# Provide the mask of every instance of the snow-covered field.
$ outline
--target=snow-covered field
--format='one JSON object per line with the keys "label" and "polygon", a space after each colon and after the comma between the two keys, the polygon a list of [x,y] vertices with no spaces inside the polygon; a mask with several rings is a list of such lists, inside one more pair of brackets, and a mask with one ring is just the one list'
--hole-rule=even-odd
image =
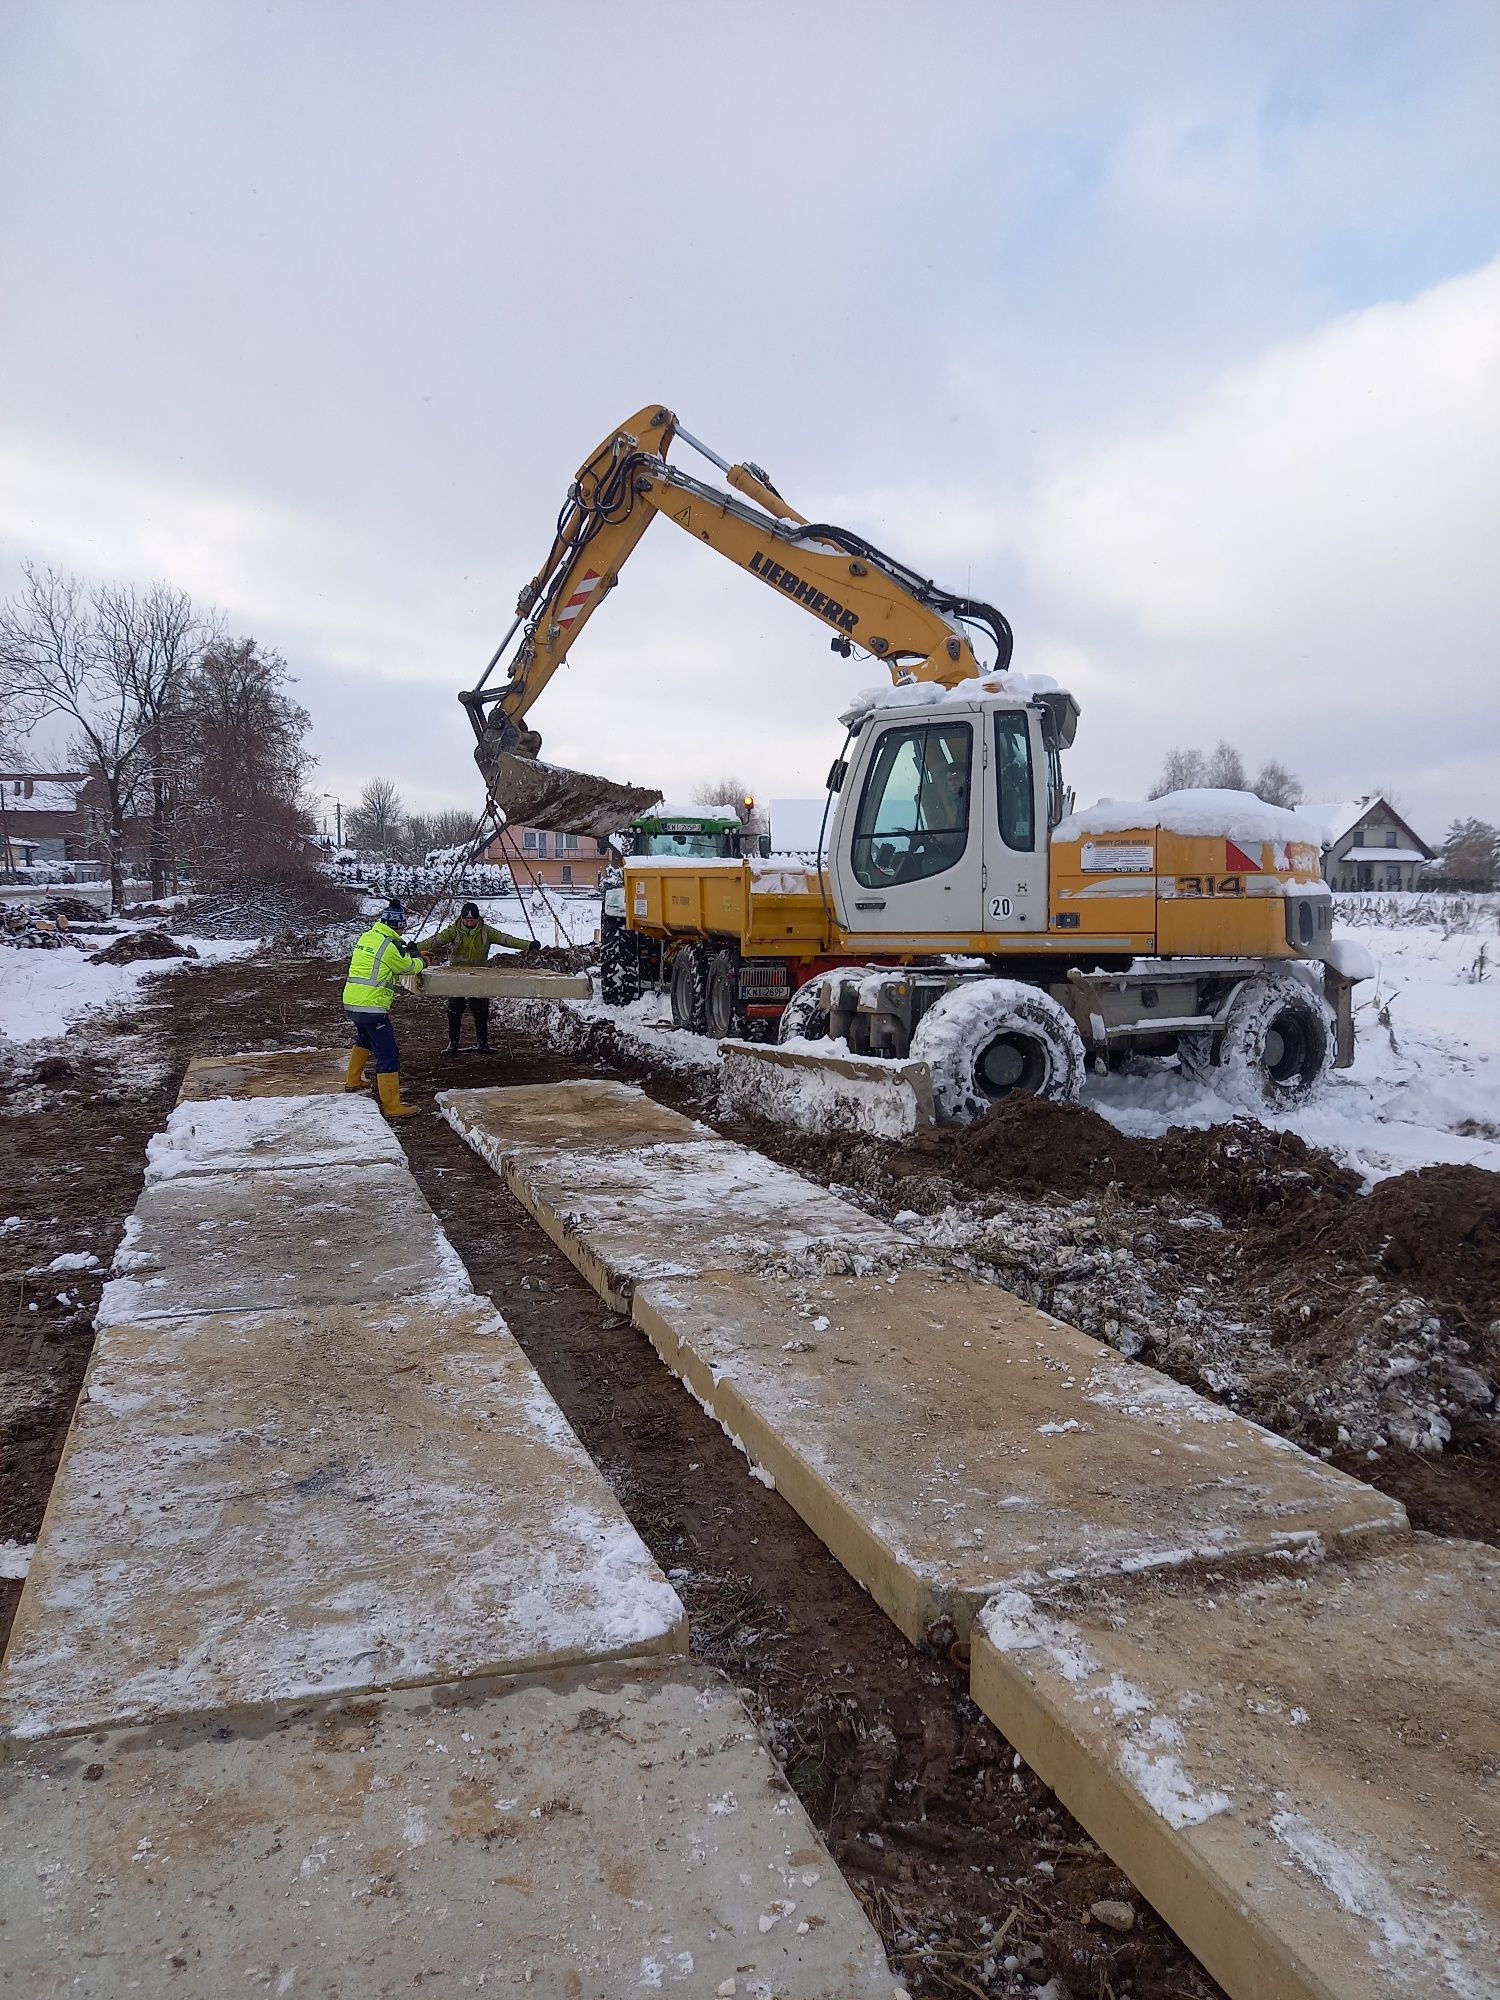
{"label": "snow-covered field", "polygon": [[[1414,899],[1340,897],[1336,924],[1364,945],[1375,965],[1375,977],[1355,989],[1356,1054],[1352,1070],[1334,1072],[1312,1102],[1295,1113],[1263,1120],[1339,1156],[1371,1181],[1427,1165],[1459,1162],[1500,1172],[1500,896],[1422,899],[1424,922],[1390,922],[1388,918],[1417,913]],[[1147,1137],[1177,1126],[1206,1127],[1243,1114],[1243,1110],[1166,1068],[1142,1069],[1089,1081],[1083,1100],[1126,1132]]]}
{"label": "snow-covered field", "polygon": [[[199,957],[147,960],[124,966],[93,965],[84,949],[30,950],[0,949],[0,1053],[9,1045],[27,1044],[58,1037],[83,1016],[135,1002],[143,979],[189,966],[242,957],[256,950],[258,942],[196,938],[185,932],[176,941],[194,946]],[[102,934],[89,940],[91,951],[111,940]],[[115,936],[143,926],[120,925]]]}

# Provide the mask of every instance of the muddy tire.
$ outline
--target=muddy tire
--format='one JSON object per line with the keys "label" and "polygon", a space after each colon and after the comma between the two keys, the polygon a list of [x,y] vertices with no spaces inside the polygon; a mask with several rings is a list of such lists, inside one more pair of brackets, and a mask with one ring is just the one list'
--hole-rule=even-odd
{"label": "muddy tire", "polygon": [[671,977],[671,1005],[673,1026],[702,1034],[706,1029],[707,952],[702,945],[685,944],[679,948],[672,960]]}
{"label": "muddy tire", "polygon": [[600,954],[600,992],[602,1001],[609,1006],[627,1006],[641,996],[639,936],[623,927],[606,931],[601,941]]}
{"label": "muddy tire", "polygon": [[1085,1052],[1077,1028],[1066,1011],[1045,992],[1015,981],[983,979],[961,984],[942,996],[921,1020],[912,1038],[910,1056],[927,1062],[932,1070],[935,1105],[940,1123],[970,1123],[985,1115],[991,1105],[1015,1093],[1064,1103],[1077,1099],[1085,1076]]}
{"label": "muddy tire", "polygon": [[1336,1045],[1332,1011],[1309,985],[1287,973],[1269,973],[1244,981],[1230,1003],[1216,1061],[1206,1076],[1223,1094],[1255,1110],[1291,1106],[1305,1099],[1321,1082],[1332,1065]]}
{"label": "muddy tire", "polygon": [[738,953],[730,947],[713,951],[708,963],[704,1004],[706,1032],[717,1040],[741,1034],[744,1024],[740,1014]]}
{"label": "muddy tire", "polygon": [[825,1040],[829,1031],[829,1016],[819,1003],[823,976],[819,974],[806,982],[795,991],[777,1021],[776,1042],[783,1043],[795,1039]]}

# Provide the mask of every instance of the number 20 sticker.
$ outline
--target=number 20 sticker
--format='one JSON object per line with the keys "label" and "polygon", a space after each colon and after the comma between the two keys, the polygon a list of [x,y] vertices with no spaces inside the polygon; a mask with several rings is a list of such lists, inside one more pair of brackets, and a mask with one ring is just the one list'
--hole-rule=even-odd
{"label": "number 20 sticker", "polygon": [[1012,910],[1012,903],[1009,897],[993,897],[990,901],[989,912],[992,918],[1008,918]]}

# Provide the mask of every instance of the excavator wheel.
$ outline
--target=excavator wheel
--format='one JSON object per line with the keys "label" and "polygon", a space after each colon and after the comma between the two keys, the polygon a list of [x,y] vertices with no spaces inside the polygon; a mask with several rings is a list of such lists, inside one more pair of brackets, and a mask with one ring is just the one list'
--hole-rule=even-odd
{"label": "excavator wheel", "polygon": [[984,1116],[992,1104],[1012,1095],[1030,1095],[1062,1103],[1077,1100],[1085,1076],[1085,1052],[1076,1026],[1064,1008],[1039,988],[1004,979],[978,979],[957,985],[944,994],[923,1017],[912,1036],[910,1057],[930,1064],[937,1117],[943,1123],[971,1123]]}
{"label": "excavator wheel", "polygon": [[672,960],[671,981],[671,1003],[673,1026],[700,1034],[706,1032],[707,950],[702,944],[686,943],[679,947]]}
{"label": "excavator wheel", "polygon": [[1304,1100],[1322,1081],[1332,1066],[1336,1039],[1331,1011],[1319,994],[1294,973],[1270,972],[1245,980],[1230,1001],[1215,1064],[1197,1073],[1227,1097],[1256,1110],[1288,1107]]}

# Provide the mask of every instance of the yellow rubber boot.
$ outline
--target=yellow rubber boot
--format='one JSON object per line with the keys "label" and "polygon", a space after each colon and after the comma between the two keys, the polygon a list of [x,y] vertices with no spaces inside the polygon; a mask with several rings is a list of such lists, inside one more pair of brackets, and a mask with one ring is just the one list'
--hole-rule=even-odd
{"label": "yellow rubber boot", "polygon": [[346,1092],[358,1092],[366,1087],[366,1072],[371,1052],[357,1044],[350,1050],[344,1088]]}
{"label": "yellow rubber boot", "polygon": [[418,1107],[407,1104],[401,1099],[399,1072],[377,1073],[376,1082],[381,1109],[389,1120],[418,1114]]}

